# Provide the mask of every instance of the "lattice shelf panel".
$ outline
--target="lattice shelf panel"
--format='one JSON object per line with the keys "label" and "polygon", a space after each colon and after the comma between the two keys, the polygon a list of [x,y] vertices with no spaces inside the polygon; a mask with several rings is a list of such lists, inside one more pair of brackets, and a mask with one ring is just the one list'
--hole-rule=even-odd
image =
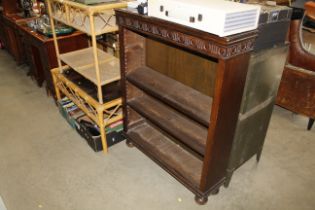
{"label": "lattice shelf panel", "polygon": [[54,77],[55,86],[58,90],[55,92],[60,91],[70,99],[83,111],[97,124],[101,127],[99,120],[99,115],[100,113],[96,110],[100,110],[103,116],[104,120],[104,127],[107,125],[119,120],[122,119],[121,98],[119,98],[103,104],[99,104],[96,100],[87,94],[81,89],[72,82],[66,78],[63,74],[59,72],[59,69],[52,69],[52,73]]}
{"label": "lattice shelf panel", "polygon": [[52,10],[52,14],[53,18],[63,23],[79,30],[90,35],[98,35],[110,32],[117,31],[118,29],[114,12],[114,8],[121,8],[126,7],[127,3],[125,2],[119,2],[103,4],[96,6],[89,6],[65,0],[50,0]]}

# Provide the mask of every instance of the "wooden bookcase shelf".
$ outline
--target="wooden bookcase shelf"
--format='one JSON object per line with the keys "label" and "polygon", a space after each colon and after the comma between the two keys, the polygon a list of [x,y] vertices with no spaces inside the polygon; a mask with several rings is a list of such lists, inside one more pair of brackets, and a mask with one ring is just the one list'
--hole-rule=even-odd
{"label": "wooden bookcase shelf", "polygon": [[218,192],[219,188],[226,181],[228,165],[238,120],[251,52],[257,35],[257,31],[251,31],[227,37],[220,37],[204,32],[156,18],[140,15],[130,10],[118,9],[116,13],[119,29],[121,61],[121,72],[123,92],[124,130],[129,147],[134,145],[167,171],[196,195],[196,201],[201,204],[206,203],[209,194],[214,194]]}
{"label": "wooden bookcase shelf", "polygon": [[[138,68],[131,72],[126,75],[128,81],[149,94],[164,101],[174,108],[206,126],[209,126],[210,115],[212,102],[212,98],[209,96],[203,94],[194,89],[189,87],[154,70],[148,67],[143,66]],[[198,103],[191,103],[191,101],[198,101]]]}
{"label": "wooden bookcase shelf", "polygon": [[145,121],[142,122],[134,126],[129,127],[128,136],[142,151],[146,153],[155,161],[159,163],[162,167],[175,176],[179,177],[184,180],[185,183],[194,187],[198,187],[201,179],[201,175],[202,167],[203,162],[197,157],[193,155],[186,150],[180,147],[164,134],[156,128]]}
{"label": "wooden bookcase shelf", "polygon": [[[68,0],[48,0],[47,3],[52,28],[55,47],[57,55],[59,68],[52,71],[57,100],[61,100],[61,94],[65,95],[69,98],[97,124],[100,129],[103,151],[107,153],[107,144],[106,140],[105,127],[111,123],[122,119],[121,105],[122,101],[120,97],[109,101],[104,100],[107,91],[104,86],[120,80],[120,70],[119,59],[97,48],[96,36],[110,32],[117,31],[117,27],[113,9],[118,8],[122,8],[127,6],[127,2],[122,1],[92,5],[86,5]],[[91,47],[80,50],[69,52],[64,54],[60,54],[55,29],[55,25],[54,21],[59,21],[91,36]],[[91,82],[96,86],[97,96],[95,100],[95,94],[83,90],[76,84],[71,81],[63,72],[70,68]]]}

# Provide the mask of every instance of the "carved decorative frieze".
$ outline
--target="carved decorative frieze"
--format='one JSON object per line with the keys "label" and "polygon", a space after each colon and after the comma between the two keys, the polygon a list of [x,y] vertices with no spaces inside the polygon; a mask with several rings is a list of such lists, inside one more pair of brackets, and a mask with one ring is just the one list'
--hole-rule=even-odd
{"label": "carved decorative frieze", "polygon": [[117,15],[118,25],[137,31],[151,34],[156,37],[175,43],[186,48],[192,49],[204,54],[214,57],[223,59],[227,59],[253,50],[254,43],[255,37],[240,41],[235,44],[226,46],[221,45],[210,40],[203,39],[185,34],[174,29],[167,27],[160,26],[154,25],[144,20],[135,19],[128,17]]}

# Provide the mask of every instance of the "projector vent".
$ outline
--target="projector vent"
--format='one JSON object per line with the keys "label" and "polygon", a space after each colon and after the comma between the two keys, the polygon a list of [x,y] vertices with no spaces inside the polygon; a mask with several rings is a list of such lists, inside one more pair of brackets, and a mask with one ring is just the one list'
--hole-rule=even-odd
{"label": "projector vent", "polygon": [[224,32],[229,32],[235,30],[243,29],[245,28],[254,27],[256,23],[257,17],[257,10],[250,10],[248,11],[238,12],[227,14],[225,20],[224,28]]}

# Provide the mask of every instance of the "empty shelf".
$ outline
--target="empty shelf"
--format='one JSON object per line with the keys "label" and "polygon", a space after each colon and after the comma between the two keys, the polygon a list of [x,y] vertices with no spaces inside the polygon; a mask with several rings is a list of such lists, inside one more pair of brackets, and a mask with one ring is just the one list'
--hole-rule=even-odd
{"label": "empty shelf", "polygon": [[[92,47],[80,50],[71,52],[60,55],[60,59],[65,63],[70,66],[70,67],[95,84],[99,84],[96,77],[96,70],[94,60],[93,51]],[[100,84],[103,85],[107,84],[111,82],[116,81],[120,79],[120,70],[119,59],[103,51],[98,49],[97,51],[99,63],[100,80]]]}
{"label": "empty shelf", "polygon": [[[83,69],[92,66],[94,66],[94,63],[93,48],[91,47],[83,49],[74,51],[63,54],[60,55],[60,59],[74,69],[77,70]],[[98,58],[99,62],[101,63],[110,60],[114,59],[115,57],[99,49],[97,50]]]}
{"label": "empty shelf", "polygon": [[128,130],[127,135],[139,148],[142,148],[145,153],[160,164],[165,168],[172,174],[182,177],[188,182],[194,186],[199,188],[199,185],[201,177],[202,165],[202,161],[194,156],[165,136],[160,132],[154,128],[144,121],[144,122]]}
{"label": "empty shelf", "polygon": [[143,96],[132,99],[126,103],[138,113],[169,134],[182,142],[203,156],[205,152],[205,148],[207,137],[207,128],[192,120],[168,106],[161,103],[148,96]]}
{"label": "empty shelf", "polygon": [[210,120],[211,108],[212,102],[212,98],[201,93],[196,90],[189,87],[154,70],[150,68],[146,67],[141,67],[127,74],[127,79],[136,86],[153,96],[158,98],[164,102],[206,126],[209,126]]}
{"label": "empty shelf", "polygon": [[[109,83],[120,80],[120,68],[119,59],[115,58],[114,59],[105,63],[102,63],[100,66],[100,71],[101,85],[109,84]],[[78,71],[78,72],[91,81],[96,84],[97,84],[97,80],[94,66],[93,66],[86,69]]]}

